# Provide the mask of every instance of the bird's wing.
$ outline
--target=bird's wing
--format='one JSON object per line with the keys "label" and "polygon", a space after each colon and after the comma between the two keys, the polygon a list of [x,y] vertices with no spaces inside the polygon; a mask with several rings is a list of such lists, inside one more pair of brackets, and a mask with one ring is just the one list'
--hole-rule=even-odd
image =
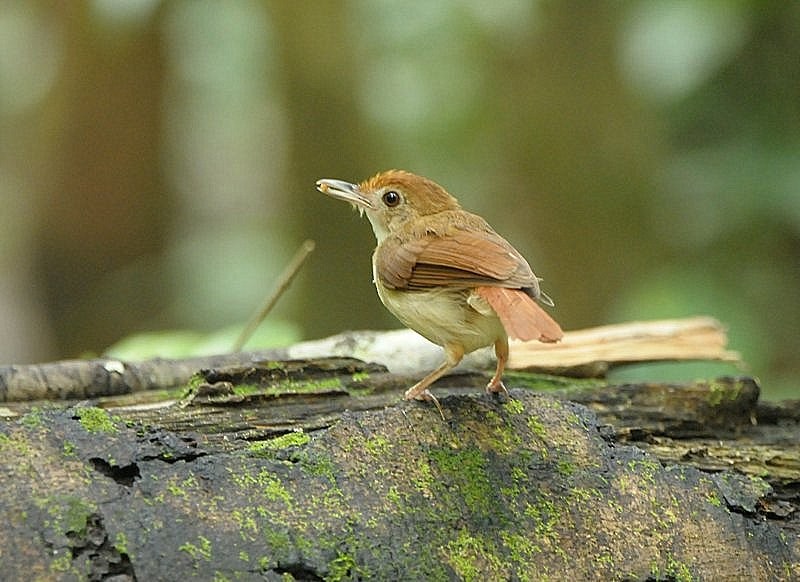
{"label": "bird's wing", "polygon": [[384,240],[376,251],[376,272],[385,286],[397,289],[423,289],[442,286],[465,287],[480,285],[531,289],[537,298],[539,294],[538,281],[525,259],[501,236],[490,230],[474,232],[469,230],[455,230],[443,236],[432,235],[404,240],[399,237],[390,237]]}

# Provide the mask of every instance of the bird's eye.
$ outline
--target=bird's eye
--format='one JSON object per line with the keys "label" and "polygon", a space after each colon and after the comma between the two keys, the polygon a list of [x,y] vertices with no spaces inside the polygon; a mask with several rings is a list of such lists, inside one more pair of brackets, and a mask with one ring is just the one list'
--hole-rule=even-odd
{"label": "bird's eye", "polygon": [[393,190],[389,190],[383,194],[382,199],[385,205],[389,207],[393,207],[398,205],[401,200],[399,193]]}

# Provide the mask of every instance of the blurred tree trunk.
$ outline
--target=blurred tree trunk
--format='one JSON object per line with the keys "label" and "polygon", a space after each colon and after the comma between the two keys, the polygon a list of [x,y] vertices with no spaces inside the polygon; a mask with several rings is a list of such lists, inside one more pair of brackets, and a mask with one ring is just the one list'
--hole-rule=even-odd
{"label": "blurred tree trunk", "polygon": [[[496,71],[498,123],[494,135],[498,169],[491,187],[507,208],[518,207],[524,211],[508,213],[508,221],[522,237],[518,247],[526,249],[537,274],[545,278],[544,287],[555,298],[561,323],[570,329],[602,323],[609,304],[645,261],[652,262],[657,253],[645,243],[652,238],[645,211],[654,185],[650,182],[659,147],[650,130],[654,122],[617,79],[618,8],[604,3],[590,4],[567,2],[542,4],[538,34],[526,35],[520,45],[500,45],[491,52],[496,61],[490,70]],[[619,249],[626,249],[625,260],[619,260]],[[591,293],[586,290],[587,280],[592,282]]]}
{"label": "blurred tree trunk", "polygon": [[[287,190],[292,201],[286,221],[296,226],[298,239],[308,237],[317,240],[317,249],[306,273],[299,278],[297,287],[302,287],[294,306],[295,319],[302,322],[309,337],[329,335],[347,328],[373,327],[382,320],[384,328],[393,322],[384,312],[372,288],[370,258],[375,242],[369,226],[348,213],[343,204],[326,198],[315,190],[315,181],[323,176],[358,182],[380,169],[371,165],[375,157],[375,141],[361,116],[358,101],[359,70],[354,42],[348,39],[349,25],[354,24],[342,2],[318,2],[313,4],[277,1],[269,3],[281,52],[278,76],[283,85],[289,125]],[[352,281],[341,282],[342,273]]]}
{"label": "blurred tree trunk", "polygon": [[138,279],[135,285],[121,285],[110,294],[111,276],[148,255],[154,255],[161,249],[169,215],[159,162],[163,57],[157,16],[139,25],[114,27],[112,23],[95,21],[85,1],[58,4],[63,35],[63,74],[47,104],[51,127],[46,167],[54,168],[51,182],[45,186],[38,235],[40,239],[38,263],[44,281],[60,353],[99,349],[114,341],[123,330],[135,329],[158,310],[161,289],[157,282]]}

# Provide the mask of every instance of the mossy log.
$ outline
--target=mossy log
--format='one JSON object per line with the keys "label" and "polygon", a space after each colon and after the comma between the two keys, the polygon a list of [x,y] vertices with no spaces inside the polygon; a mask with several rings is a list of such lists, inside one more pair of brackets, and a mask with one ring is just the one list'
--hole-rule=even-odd
{"label": "mossy log", "polygon": [[691,384],[610,386],[600,380],[579,380],[515,373],[507,377],[511,398],[484,394],[485,374],[454,375],[436,387],[446,420],[431,405],[399,399],[410,378],[356,360],[335,358],[205,370],[185,394],[158,394],[162,401],[141,403],[128,396],[52,405],[9,404],[0,427],[0,569],[5,579],[226,580],[543,580],[791,580],[800,578],[799,450],[798,411],[794,405],[759,404],[757,383],[747,378],[727,378]]}

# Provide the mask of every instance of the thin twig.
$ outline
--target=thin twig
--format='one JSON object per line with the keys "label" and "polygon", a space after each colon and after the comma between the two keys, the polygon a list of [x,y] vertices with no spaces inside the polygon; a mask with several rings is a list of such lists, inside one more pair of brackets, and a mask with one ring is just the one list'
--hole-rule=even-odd
{"label": "thin twig", "polygon": [[290,285],[304,263],[308,256],[315,249],[315,242],[312,240],[306,240],[302,244],[282,273],[278,279],[278,283],[275,289],[267,298],[259,310],[253,314],[242,332],[237,339],[233,346],[232,351],[235,352],[240,351],[266,317],[278,300]]}

